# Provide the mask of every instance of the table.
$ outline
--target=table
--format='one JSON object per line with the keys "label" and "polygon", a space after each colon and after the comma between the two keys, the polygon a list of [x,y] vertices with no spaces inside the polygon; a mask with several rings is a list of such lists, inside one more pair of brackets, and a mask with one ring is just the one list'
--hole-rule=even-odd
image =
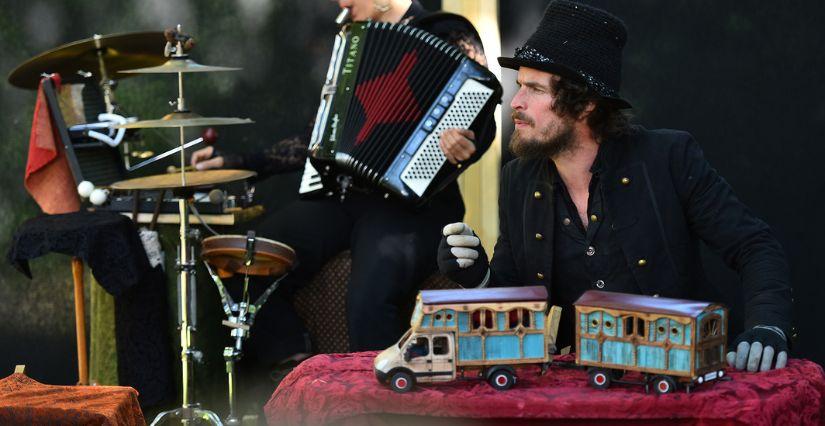
{"label": "table", "polygon": [[[372,371],[372,362],[376,352],[347,354],[316,355],[298,366],[280,384],[264,408],[269,425],[328,424],[457,424],[480,423],[491,424],[497,421],[508,424],[605,424],[694,424],[699,420],[705,425],[823,424],[825,420],[825,374],[819,365],[807,360],[792,359],[784,369],[761,373],[728,372],[732,379],[699,386],[689,394],[682,390],[666,395],[645,394],[643,386],[614,384],[609,390],[597,390],[589,387],[585,370],[553,365],[545,376],[538,376],[539,368],[530,366],[517,369],[518,382],[510,391],[496,391],[484,381],[467,379],[448,383],[419,385],[410,393],[400,394],[377,382]],[[573,356],[556,357],[557,361],[573,362]],[[642,379],[638,373],[628,373],[626,379]]]}
{"label": "table", "polygon": [[59,386],[42,384],[21,373],[16,373],[0,380],[0,424],[25,424],[30,425],[45,424],[143,425],[145,422],[137,398],[138,394],[136,390],[130,387],[108,386]]}

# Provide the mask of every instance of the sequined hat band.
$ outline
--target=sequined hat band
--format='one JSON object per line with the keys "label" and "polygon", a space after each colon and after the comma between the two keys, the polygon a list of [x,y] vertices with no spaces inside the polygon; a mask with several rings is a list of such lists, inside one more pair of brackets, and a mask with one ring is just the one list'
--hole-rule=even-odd
{"label": "sequined hat band", "polygon": [[[601,94],[606,97],[613,98],[618,98],[619,96],[617,92],[612,89],[606,84],[595,77],[581,70],[570,70],[573,72],[584,82]],[[535,49],[527,45],[515,49],[515,58],[527,60],[538,63],[563,65],[564,64],[559,64],[550,58],[543,55]]]}

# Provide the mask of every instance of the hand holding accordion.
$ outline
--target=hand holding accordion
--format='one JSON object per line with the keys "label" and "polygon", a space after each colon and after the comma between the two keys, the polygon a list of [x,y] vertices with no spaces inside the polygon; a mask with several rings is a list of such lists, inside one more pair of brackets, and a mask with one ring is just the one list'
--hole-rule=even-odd
{"label": "hand holding accordion", "polygon": [[408,202],[417,203],[429,197],[455,179],[462,170],[459,162],[469,159],[477,149],[472,140],[484,130],[501,98],[501,87],[494,75],[450,44],[425,31],[407,25],[371,22],[355,22],[338,36],[310,144],[310,153],[300,192],[305,195],[313,193],[345,192],[350,182],[383,191]]}
{"label": "hand holding accordion", "polygon": [[445,129],[441,134],[439,140],[439,146],[448,161],[452,164],[457,164],[461,162],[469,160],[476,151],[474,140],[475,136],[473,131],[468,129]]}

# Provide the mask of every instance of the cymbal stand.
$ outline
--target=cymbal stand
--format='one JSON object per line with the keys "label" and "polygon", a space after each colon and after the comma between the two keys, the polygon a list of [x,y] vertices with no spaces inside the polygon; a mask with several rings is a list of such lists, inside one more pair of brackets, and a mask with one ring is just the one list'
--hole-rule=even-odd
{"label": "cymbal stand", "polygon": [[[201,352],[192,347],[192,339],[191,332],[195,330],[194,321],[191,310],[194,299],[192,293],[195,275],[194,250],[190,243],[189,212],[188,195],[182,194],[178,200],[180,218],[178,259],[177,266],[179,274],[180,343],[181,347],[182,381],[182,406],[174,409],[159,413],[153,421],[151,425],[157,425],[172,419],[179,419],[182,423],[187,424],[200,420],[216,425],[223,425],[215,412],[201,408],[199,404],[193,401],[190,387],[194,388],[193,377],[193,359],[199,361],[202,356]],[[184,149],[180,150],[182,188],[186,188],[185,169],[186,162]],[[183,74],[179,72],[178,77],[179,95],[177,104],[180,109],[183,105]],[[179,130],[181,147],[185,145],[184,132],[184,127],[180,126]],[[182,47],[179,42],[178,51],[182,51]]]}
{"label": "cymbal stand", "polygon": [[[98,67],[100,79],[99,84],[102,90],[107,113],[112,114],[119,109],[115,99],[113,87],[115,81],[109,78],[104,58],[105,50],[102,46],[101,40],[103,36],[94,33],[93,38],[95,44],[98,63]],[[122,142],[122,154],[125,168],[129,171],[131,160],[130,156],[131,152],[128,140],[124,139]]]}
{"label": "cymbal stand", "polygon": [[199,361],[203,354],[192,346],[192,333],[195,329],[193,324],[194,318],[190,316],[193,286],[195,275],[195,265],[193,253],[193,249],[190,244],[189,214],[188,201],[184,195],[178,201],[180,216],[180,241],[177,266],[179,273],[180,344],[181,348],[182,382],[182,406],[174,409],[159,413],[153,421],[152,425],[162,424],[171,419],[178,419],[186,425],[199,419],[215,425],[221,425],[222,423],[216,413],[206,409],[200,408],[199,404],[193,401],[192,395],[193,381],[193,359]]}
{"label": "cymbal stand", "polygon": [[218,290],[227,319],[222,321],[222,324],[230,328],[230,335],[234,340],[234,346],[225,346],[223,354],[226,364],[226,370],[228,378],[228,395],[230,411],[223,424],[235,426],[242,424],[237,414],[237,401],[235,363],[242,358],[242,344],[244,339],[248,338],[257,312],[279,285],[281,280],[287,276],[287,273],[278,278],[258,297],[254,303],[250,303],[248,290],[249,282],[248,268],[254,263],[254,245],[255,241],[254,232],[250,231],[247,235],[247,240],[243,290],[240,304],[236,303],[226,289],[221,279],[206,261],[203,261]]}

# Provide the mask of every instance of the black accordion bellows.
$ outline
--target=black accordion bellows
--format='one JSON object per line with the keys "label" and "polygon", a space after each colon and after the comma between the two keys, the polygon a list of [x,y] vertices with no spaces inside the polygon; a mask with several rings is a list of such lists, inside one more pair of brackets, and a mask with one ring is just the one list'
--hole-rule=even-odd
{"label": "black accordion bellows", "polygon": [[[438,145],[438,138],[443,130],[451,128],[470,128],[478,132],[500,102],[501,88],[493,74],[469,58],[454,46],[425,31],[407,25],[369,22],[358,22],[351,25],[346,37],[338,42],[338,54],[336,66],[331,65],[310,147],[310,161],[321,173],[328,186],[334,186],[333,178],[342,175],[351,177],[358,183],[385,191],[408,201],[416,202],[429,196],[457,176],[461,170],[447,162]],[[323,98],[333,90],[331,98]]]}

